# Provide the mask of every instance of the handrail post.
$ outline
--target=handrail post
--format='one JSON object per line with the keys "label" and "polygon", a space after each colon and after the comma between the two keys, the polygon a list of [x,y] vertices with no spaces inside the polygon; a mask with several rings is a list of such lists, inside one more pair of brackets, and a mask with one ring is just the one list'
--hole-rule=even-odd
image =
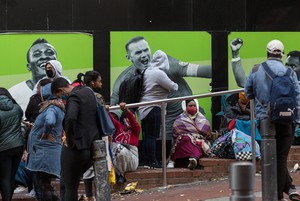
{"label": "handrail post", "polygon": [[275,130],[275,126],[268,120],[270,119],[264,119],[259,122],[260,124],[260,131],[262,139],[261,142],[262,167],[262,200],[276,201],[277,199],[277,168],[276,149]]}
{"label": "handrail post", "polygon": [[254,113],[254,101],[252,98],[250,101],[250,111],[251,127],[251,133],[252,155],[252,163],[254,164],[255,170],[256,168],[256,146],[255,141],[256,143],[255,138],[255,125],[254,118],[255,120]]}
{"label": "handrail post", "polygon": [[161,129],[162,137],[161,135],[162,147],[162,161],[163,179],[163,186],[166,187],[167,185],[167,176],[166,159],[166,142],[165,121],[166,103],[162,102],[164,103],[161,103]]}

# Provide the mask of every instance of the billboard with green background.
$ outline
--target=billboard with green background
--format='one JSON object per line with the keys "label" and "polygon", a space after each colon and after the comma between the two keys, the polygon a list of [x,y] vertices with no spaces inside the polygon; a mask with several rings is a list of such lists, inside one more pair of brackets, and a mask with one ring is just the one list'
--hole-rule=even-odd
{"label": "billboard with green background", "polygon": [[27,69],[27,61],[26,56],[28,50],[34,41],[39,38],[45,38],[48,42],[54,46],[57,51],[57,59],[62,63],[63,69],[63,75],[67,76],[70,80],[74,80],[78,72],[83,72],[93,68],[93,58],[92,60],[93,44],[92,35],[84,33],[6,33],[4,34],[0,34],[0,61],[1,59],[0,68],[1,68],[0,75],[0,86],[8,88],[18,83],[31,78],[31,73]]}
{"label": "billboard with green background", "polygon": [[[19,82],[29,79],[31,75],[27,70],[26,65],[26,53],[33,42],[38,38],[45,38],[55,47],[58,53],[58,60],[63,64],[63,74],[71,80],[76,79],[76,75],[80,72],[84,72],[92,69],[93,63],[93,40],[92,35],[84,33],[6,33],[0,35],[0,55],[1,60],[0,81],[0,86],[8,88]],[[132,64],[126,59],[125,43],[131,38],[135,36],[144,36],[149,43],[152,53],[159,49],[163,50],[169,55],[181,61],[194,63],[202,65],[211,65],[211,38],[209,32],[173,32],[166,31],[162,32],[123,32],[119,32],[111,32],[111,88],[118,75],[127,67]],[[285,47],[285,53],[294,50],[300,50],[300,36],[299,32],[231,32],[228,37],[228,45],[229,89],[234,89],[238,88],[235,82],[231,68],[230,62],[231,58],[230,41],[237,37],[243,38],[244,44],[240,51],[240,55],[246,74],[248,74],[252,66],[265,60],[266,58],[266,46],[269,41],[273,39],[278,39],[282,41]],[[210,79],[200,78],[185,78],[191,87],[194,94],[210,93]],[[208,119],[212,120],[210,109],[210,98],[198,100],[203,108],[204,107]],[[283,61],[286,61],[284,56]]]}

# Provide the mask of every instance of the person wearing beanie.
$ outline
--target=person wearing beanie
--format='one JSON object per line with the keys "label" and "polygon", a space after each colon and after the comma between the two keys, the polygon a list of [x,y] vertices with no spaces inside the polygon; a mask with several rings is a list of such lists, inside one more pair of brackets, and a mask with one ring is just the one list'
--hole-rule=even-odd
{"label": "person wearing beanie", "polygon": [[249,101],[245,96],[245,93],[244,92],[240,92],[239,95],[239,102],[240,100],[241,104],[246,105],[250,102]]}
{"label": "person wearing beanie", "polygon": [[[267,56],[267,60],[265,63],[256,65],[252,68],[247,79],[245,87],[245,94],[248,99],[254,99],[255,105],[255,114],[259,127],[270,126],[275,131],[276,149],[277,175],[277,196],[278,200],[285,200],[283,193],[288,195],[290,200],[300,200],[300,195],[295,187],[292,183],[292,179],[287,168],[287,159],[294,135],[295,127],[294,122],[287,122],[283,124],[280,122],[271,122],[269,116],[270,93],[272,81],[265,71],[265,65],[276,75],[284,75],[288,69],[281,60],[284,54],[284,47],[281,41],[277,40],[271,40],[267,45],[266,52]],[[290,78],[294,87],[296,99],[296,105],[295,112],[299,114],[300,104],[300,88],[297,76],[295,72],[291,70]],[[300,115],[297,115],[294,120],[297,124],[300,124]]]}
{"label": "person wearing beanie", "polygon": [[245,97],[245,93],[244,92],[240,92],[239,94],[238,92],[238,99],[236,103],[236,104],[227,106],[224,112],[224,117],[226,118],[226,122],[228,122],[224,125],[227,127],[229,122],[234,119],[247,120],[245,121],[250,120],[250,109],[249,100]]}
{"label": "person wearing beanie", "polygon": [[30,98],[35,92],[33,93],[34,88],[39,80],[46,76],[45,67],[47,61],[52,60],[57,60],[57,54],[56,50],[46,39],[42,38],[38,38],[30,47],[27,53],[27,68],[31,73],[31,78],[26,81],[21,82],[8,89],[10,93],[21,107],[24,113],[27,106]]}

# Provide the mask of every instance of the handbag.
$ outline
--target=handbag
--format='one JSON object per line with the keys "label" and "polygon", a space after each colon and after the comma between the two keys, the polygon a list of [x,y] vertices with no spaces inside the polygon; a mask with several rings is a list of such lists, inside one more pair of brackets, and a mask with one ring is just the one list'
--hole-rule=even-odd
{"label": "handbag", "polygon": [[97,115],[100,128],[101,126],[102,136],[114,135],[115,131],[115,127],[108,113],[103,105],[99,104],[99,103],[96,98],[97,110]]}

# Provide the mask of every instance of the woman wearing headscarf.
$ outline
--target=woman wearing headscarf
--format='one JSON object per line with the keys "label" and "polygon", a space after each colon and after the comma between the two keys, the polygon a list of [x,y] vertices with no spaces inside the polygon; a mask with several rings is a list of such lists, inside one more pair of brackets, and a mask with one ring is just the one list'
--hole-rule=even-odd
{"label": "woman wearing headscarf", "polygon": [[57,194],[51,184],[51,178],[60,178],[61,166],[60,161],[61,157],[62,141],[62,133],[63,129],[62,124],[64,116],[64,111],[65,107],[62,101],[52,96],[51,89],[51,83],[50,83],[42,87],[41,92],[44,101],[40,103],[39,108],[40,106],[40,113],[37,117],[29,135],[28,140],[28,157],[27,161],[26,168],[36,173],[37,190],[41,193],[36,195],[37,201],[55,201],[59,200]]}
{"label": "woman wearing headscarf", "polygon": [[183,160],[188,160],[188,169],[194,169],[197,165],[198,159],[202,157],[206,154],[209,155],[210,151],[211,130],[209,122],[203,114],[199,112],[199,107],[197,99],[188,100],[182,101],[182,105],[183,113],[177,117],[173,125],[173,137],[174,143],[170,155],[171,159],[170,163],[180,159]]}
{"label": "woman wearing headscarf", "polygon": [[0,190],[3,201],[11,201],[12,197],[15,186],[15,177],[19,163],[21,159],[23,152],[24,145],[24,141],[21,130],[21,123],[23,112],[21,108],[12,97],[8,90],[0,87],[0,150]]}

